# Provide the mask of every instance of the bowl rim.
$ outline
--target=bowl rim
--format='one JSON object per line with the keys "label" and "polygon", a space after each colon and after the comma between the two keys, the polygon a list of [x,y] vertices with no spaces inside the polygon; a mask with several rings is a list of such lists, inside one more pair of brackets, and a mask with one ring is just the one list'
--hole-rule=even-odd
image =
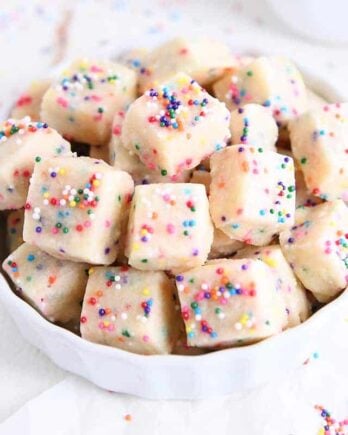
{"label": "bowl rim", "polygon": [[34,308],[13,291],[2,271],[0,274],[0,288],[6,286],[7,293],[1,292],[0,299],[5,298],[10,302],[15,304],[19,311],[42,329],[47,329],[51,332],[69,341],[73,344],[84,347],[86,350],[95,351],[102,354],[109,354],[133,361],[134,362],[145,361],[150,364],[157,364],[170,363],[176,365],[187,365],[188,359],[205,362],[218,357],[224,357],[227,355],[236,355],[261,351],[266,348],[274,346],[280,341],[284,341],[289,337],[291,338],[294,334],[298,334],[305,329],[310,329],[314,325],[319,324],[323,318],[336,310],[341,304],[348,303],[348,287],[342,293],[332,301],[322,307],[302,323],[256,343],[243,346],[226,348],[209,352],[201,355],[178,355],[174,354],[154,355],[144,355],[131,352],[114,347],[88,341],[70,331],[58,325],[51,323],[45,318]]}
{"label": "bowl rim", "polygon": [[[85,350],[113,356],[136,363],[160,365],[164,364],[183,365],[187,365],[188,361],[204,362],[219,358],[224,358],[228,355],[245,355],[248,353],[257,353],[261,350],[269,348],[286,339],[318,324],[326,316],[348,300],[348,287],[338,296],[333,300],[323,306],[302,323],[296,326],[287,329],[277,334],[255,343],[237,347],[233,347],[215,350],[199,355],[179,355],[175,354],[153,355],[144,355],[97,343],[91,342],[58,325],[51,323],[45,318],[34,308],[26,302],[11,288],[5,275],[0,269],[0,289],[5,286],[8,291],[4,292],[0,291],[0,300],[4,298],[12,304],[15,304],[19,311],[37,325],[41,330],[47,328],[51,332],[67,340],[72,344],[78,346],[82,346]],[[340,102],[344,97],[338,87],[333,83],[328,83],[323,76],[314,73],[308,68],[295,61],[295,62],[303,76],[305,84],[312,90],[319,95],[332,102]],[[243,46],[243,52],[247,53],[252,47]],[[266,50],[261,55],[275,55]],[[54,76],[57,70],[56,66],[51,72]]]}

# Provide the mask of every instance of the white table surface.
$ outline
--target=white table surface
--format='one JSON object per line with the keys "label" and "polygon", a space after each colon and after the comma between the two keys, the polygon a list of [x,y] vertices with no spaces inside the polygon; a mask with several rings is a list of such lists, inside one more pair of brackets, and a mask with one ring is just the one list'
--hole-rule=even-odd
{"label": "white table surface", "polygon": [[[83,55],[111,56],[127,48],[141,46],[144,40],[150,47],[181,31],[189,35],[207,35],[225,40],[239,51],[246,47],[254,47],[255,51],[267,51],[286,55],[311,68],[319,75],[338,84],[348,97],[348,48],[325,46],[300,39],[277,22],[271,12],[264,17],[268,10],[263,0],[225,1],[129,1],[125,0],[95,1],[88,0],[58,1],[0,0],[0,113],[3,118],[9,103],[29,80],[45,75],[57,62]],[[214,416],[224,422],[222,431],[236,424],[246,430],[234,433],[244,435],[264,434],[271,435],[310,435],[313,427],[320,429],[322,421],[314,407],[315,403],[324,401],[334,409],[339,420],[348,416],[348,384],[344,370],[336,369],[336,363],[347,359],[348,348],[333,346],[327,352],[284,380],[284,384],[270,385],[261,391],[250,393],[245,397],[229,397],[207,402],[149,402],[115,394],[111,395],[120,418],[132,408],[133,421],[121,424],[118,429],[125,427],[128,433],[140,434],[146,417],[156,416],[156,434],[166,427],[167,433],[172,433],[167,423],[174,420],[176,415],[192,410],[191,422],[199,426],[198,421],[207,421],[200,433],[208,433],[207,428],[213,429]],[[108,394],[66,373],[54,365],[40,352],[25,342],[18,333],[8,313],[0,305],[0,422],[6,419],[28,401],[64,379],[69,378],[57,387],[61,394],[65,387],[67,400],[72,400],[71,391],[81,387],[85,395],[85,405],[96,406]],[[274,414],[282,416],[285,426],[281,431],[276,424],[272,425]],[[264,403],[276,397],[279,407],[268,410]],[[348,326],[342,328],[340,341],[348,341]],[[251,409],[242,407],[251,401],[256,406]],[[184,426],[175,433],[186,433]],[[65,433],[80,433],[76,428]],[[261,414],[257,403],[265,409]],[[301,430],[298,420],[301,414]]]}

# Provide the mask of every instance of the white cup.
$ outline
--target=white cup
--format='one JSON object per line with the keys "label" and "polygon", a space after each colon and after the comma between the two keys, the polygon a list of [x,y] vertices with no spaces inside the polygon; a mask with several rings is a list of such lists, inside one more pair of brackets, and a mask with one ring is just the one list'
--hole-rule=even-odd
{"label": "white cup", "polygon": [[330,44],[344,44],[348,43],[348,26],[347,22],[348,12],[348,0],[267,0],[277,17],[289,27],[292,31],[301,36]]}

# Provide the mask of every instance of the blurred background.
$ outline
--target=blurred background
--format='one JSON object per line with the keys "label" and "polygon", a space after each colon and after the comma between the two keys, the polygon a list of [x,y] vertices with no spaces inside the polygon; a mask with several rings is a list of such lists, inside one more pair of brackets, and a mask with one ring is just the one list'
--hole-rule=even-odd
{"label": "blurred background", "polygon": [[8,107],[8,102],[23,89],[30,80],[45,76],[64,60],[80,56],[112,57],[129,48],[144,46],[153,46],[174,35],[196,36],[203,35],[223,40],[229,43],[236,52],[284,54],[324,79],[331,79],[348,97],[348,27],[346,23],[348,3],[342,0],[227,0],[64,0],[0,0],[0,87],[0,113],[4,114]]}

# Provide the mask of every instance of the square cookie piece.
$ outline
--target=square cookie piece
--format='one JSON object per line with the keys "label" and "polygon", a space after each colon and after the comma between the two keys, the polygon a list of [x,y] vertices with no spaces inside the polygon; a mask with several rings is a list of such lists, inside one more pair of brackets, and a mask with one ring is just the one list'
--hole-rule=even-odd
{"label": "square cookie piece", "polygon": [[156,171],[149,169],[139,158],[135,153],[125,148],[122,143],[121,135],[125,114],[125,112],[116,112],[113,123],[112,134],[109,146],[109,162],[116,168],[128,172],[133,178],[135,185],[170,182],[187,182],[190,176],[190,171],[184,171],[179,174],[171,176],[162,174]]}
{"label": "square cookie piece", "polygon": [[239,250],[234,258],[242,259],[251,258],[260,260],[269,266],[276,281],[276,286],[279,296],[284,300],[286,313],[288,320],[288,326],[291,327],[298,325],[309,317],[310,313],[310,305],[304,288],[295,276],[284,256],[279,245],[272,245],[264,247],[258,248],[249,246],[243,249]]}
{"label": "square cookie piece", "polygon": [[126,253],[132,266],[142,270],[185,270],[202,264],[206,261],[211,245],[213,237],[213,227],[210,217],[208,199],[203,185],[185,183],[169,184],[166,183],[140,186],[136,186],[131,208],[128,229],[128,237],[126,249]]}
{"label": "square cookie piece", "polygon": [[179,331],[179,317],[174,285],[164,272],[145,272],[130,268],[126,266],[120,267],[98,267],[91,269],[83,305],[81,317],[81,336],[90,341],[115,347],[139,354],[165,354],[170,353],[177,339]]}
{"label": "square cookie piece", "polygon": [[27,199],[24,228],[24,240],[38,247],[59,258],[75,261],[83,261],[93,264],[110,264],[115,261],[118,250],[122,218],[127,212],[134,186],[131,177],[127,173],[116,170],[100,160],[96,160],[86,157],[67,157],[47,160],[35,167]]}
{"label": "square cookie piece", "polygon": [[183,72],[189,75],[201,85],[205,86],[211,83],[222,75],[226,68],[232,67],[237,64],[237,59],[233,57],[228,46],[219,42],[213,41],[207,38],[202,38],[198,40],[187,40],[183,38],[176,38],[167,42],[156,48],[143,58],[143,67],[140,71],[140,87],[143,92],[157,84],[163,82],[176,73]]}
{"label": "square cookie piece", "polygon": [[326,200],[342,199],[348,202],[348,103],[338,103],[336,104],[325,104],[318,108],[308,112],[290,124],[290,133],[291,145],[294,156],[299,163],[303,172],[306,184],[310,192],[314,195]]}
{"label": "square cookie piece", "polygon": [[6,231],[7,239],[6,241],[8,252],[12,252],[20,246],[24,242],[23,237],[24,213],[24,208],[19,210],[15,210],[9,213],[7,217],[7,233]]}
{"label": "square cookie piece", "polygon": [[86,286],[87,282],[87,272],[88,268],[87,264],[69,262],[54,258],[38,248],[28,244],[24,243],[3,262],[3,267],[23,298],[46,318],[52,322],[64,324],[78,323],[81,311],[81,304]]}
{"label": "square cookie piece", "polygon": [[230,115],[224,104],[212,97],[195,81],[185,74],[179,73],[164,83],[149,90],[141,97],[131,104],[124,121],[122,136],[123,146],[136,153],[148,168],[159,172],[163,175],[175,175],[186,169],[191,169],[198,165],[205,157],[226,146],[226,141],[230,137],[229,126]]}
{"label": "square cookie piece", "polygon": [[247,104],[243,107],[232,111],[230,124],[231,134],[231,144],[248,144],[263,148],[266,150],[277,151],[275,146],[278,136],[278,127],[270,111],[266,108],[257,104]]}
{"label": "square cookie piece", "polygon": [[107,145],[111,132],[111,127],[114,114],[119,110],[123,110],[136,98],[136,72],[122,65],[113,62],[89,60],[84,59],[75,61],[67,70],[62,73],[58,81],[51,86],[44,96],[41,111],[41,118],[55,128],[63,135],[75,141],[96,145]]}
{"label": "square cookie piece", "polygon": [[219,100],[224,101],[230,110],[234,110],[249,103],[256,103],[270,108],[271,112],[279,125],[286,125],[288,121],[300,115],[308,109],[307,92],[301,75],[293,63],[286,58],[278,57],[260,57],[236,71],[232,72],[229,80],[223,79],[214,85],[214,93]]}
{"label": "square cookie piece", "polygon": [[42,159],[64,155],[71,155],[70,144],[61,137],[56,131],[49,127],[45,123],[37,122],[31,122],[29,116],[19,121],[11,119],[0,124],[0,210],[22,208],[25,204],[29,186],[29,182],[35,163],[40,163]]}
{"label": "square cookie piece", "polygon": [[27,90],[22,93],[17,100],[11,112],[11,118],[17,119],[21,119],[29,115],[32,121],[40,121],[40,114],[41,104],[43,96],[51,84],[50,80],[38,80],[40,81],[35,81],[30,84]]}
{"label": "square cookie piece", "polygon": [[235,145],[211,156],[211,170],[212,180],[210,190],[210,209],[215,226],[223,231],[231,238],[253,245],[260,246],[269,244],[273,237],[284,229],[293,225],[295,208],[295,185],[293,161],[290,157],[250,146]]}
{"label": "square cookie piece", "polygon": [[320,302],[328,302],[347,286],[348,282],[348,243],[347,239],[348,229],[348,209],[342,200],[337,200],[332,202],[327,202],[308,209],[305,215],[305,220],[288,230],[284,231],[280,234],[280,242],[284,255],[304,287],[311,291]]}
{"label": "square cookie piece", "polygon": [[284,303],[277,293],[275,280],[270,272],[269,267],[259,260],[245,259],[247,260],[214,260],[209,264],[187,271],[176,276],[176,280],[181,307],[182,315],[186,328],[188,346],[209,347],[213,348],[245,344],[257,341],[278,333],[286,326],[287,320]]}

